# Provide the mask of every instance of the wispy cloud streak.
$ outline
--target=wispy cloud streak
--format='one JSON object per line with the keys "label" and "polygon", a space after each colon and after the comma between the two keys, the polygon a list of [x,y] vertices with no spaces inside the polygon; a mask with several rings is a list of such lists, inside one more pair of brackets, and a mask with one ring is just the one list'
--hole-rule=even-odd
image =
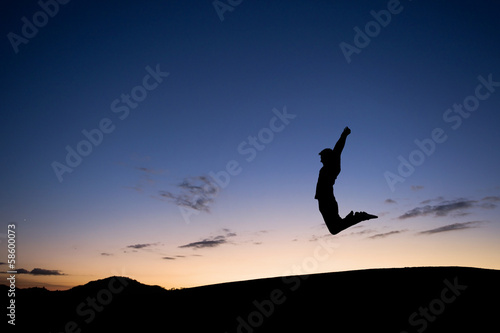
{"label": "wispy cloud streak", "polygon": [[207,176],[199,176],[186,178],[176,187],[180,189],[180,193],[174,193],[166,191],[160,191],[160,196],[178,206],[190,208],[199,211],[210,212],[210,207],[221,189]]}
{"label": "wispy cloud streak", "polygon": [[471,222],[467,222],[450,224],[440,227],[432,229],[419,232],[419,234],[426,235],[452,231],[463,230],[473,228],[477,228],[484,221],[469,221]]}
{"label": "wispy cloud streak", "polygon": [[148,247],[150,247],[157,244],[155,243],[148,243],[146,244],[140,244],[128,245],[127,248],[138,249],[142,249]]}
{"label": "wispy cloud streak", "polygon": [[179,248],[191,248],[195,249],[210,248],[216,247],[224,244],[229,243],[228,242],[227,238],[236,236],[236,233],[232,232],[228,229],[224,229],[222,230],[226,233],[224,235],[220,235],[213,237],[209,237],[204,239],[200,241],[194,242],[179,246]]}
{"label": "wispy cloud streak", "polygon": [[443,201],[436,205],[427,205],[414,208],[406,212],[402,215],[397,218],[404,219],[430,215],[434,214],[434,215],[439,217],[446,216],[452,212],[464,210],[475,207],[478,201],[462,199],[458,199],[453,201]]}
{"label": "wispy cloud streak", "polygon": [[19,269],[17,269],[17,274],[21,274],[40,275],[48,276],[51,275],[67,275],[62,273],[61,272],[60,270],[53,270],[38,268],[34,268],[33,270],[29,271],[25,269],[21,268]]}
{"label": "wispy cloud streak", "polygon": [[389,232],[376,234],[368,237],[368,238],[373,239],[384,238],[393,235],[408,231],[406,230],[408,229],[403,229],[405,230],[401,230],[391,231]]}

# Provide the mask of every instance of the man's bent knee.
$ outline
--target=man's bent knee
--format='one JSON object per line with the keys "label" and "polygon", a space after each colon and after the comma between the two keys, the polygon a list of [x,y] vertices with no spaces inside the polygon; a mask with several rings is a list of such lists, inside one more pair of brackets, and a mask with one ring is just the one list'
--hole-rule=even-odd
{"label": "man's bent knee", "polygon": [[342,219],[340,217],[337,219],[331,219],[329,220],[325,219],[325,223],[329,231],[332,235],[336,235],[337,234],[341,231],[343,230],[341,222],[342,222]]}

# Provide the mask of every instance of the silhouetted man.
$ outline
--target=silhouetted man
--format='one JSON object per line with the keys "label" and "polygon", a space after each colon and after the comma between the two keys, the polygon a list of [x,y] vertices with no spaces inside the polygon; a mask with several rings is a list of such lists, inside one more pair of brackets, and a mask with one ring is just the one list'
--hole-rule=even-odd
{"label": "silhouetted man", "polygon": [[346,126],[333,150],[329,148],[323,150],[319,153],[323,166],[320,171],[316,188],[316,193],[315,197],[318,201],[320,211],[322,215],[330,233],[334,235],[345,229],[362,221],[377,218],[377,216],[368,214],[365,212],[357,212],[354,214],[352,210],[344,219],[340,217],[337,203],[333,193],[333,186],[337,177],[341,170],[341,154],[345,145],[346,138],[352,131]]}

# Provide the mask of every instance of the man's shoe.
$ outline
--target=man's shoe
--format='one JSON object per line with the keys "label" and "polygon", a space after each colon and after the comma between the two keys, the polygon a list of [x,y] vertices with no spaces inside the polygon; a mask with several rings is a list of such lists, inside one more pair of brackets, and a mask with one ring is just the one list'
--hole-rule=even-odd
{"label": "man's shoe", "polygon": [[356,220],[363,221],[371,219],[378,218],[378,216],[372,215],[365,212],[356,212],[354,216]]}

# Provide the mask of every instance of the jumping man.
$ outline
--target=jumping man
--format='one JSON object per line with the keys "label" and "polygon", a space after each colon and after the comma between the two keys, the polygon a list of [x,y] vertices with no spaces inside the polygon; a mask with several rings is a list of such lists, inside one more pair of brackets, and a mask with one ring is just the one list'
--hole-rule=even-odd
{"label": "jumping man", "polygon": [[362,221],[377,218],[377,216],[369,214],[365,212],[355,212],[351,211],[344,219],[340,217],[337,203],[333,193],[333,186],[337,177],[341,170],[341,154],[345,144],[347,137],[352,131],[346,126],[333,150],[329,148],[323,150],[319,153],[323,166],[320,170],[317,184],[315,197],[318,201],[320,214],[321,213],[330,233],[336,235],[341,231]]}

